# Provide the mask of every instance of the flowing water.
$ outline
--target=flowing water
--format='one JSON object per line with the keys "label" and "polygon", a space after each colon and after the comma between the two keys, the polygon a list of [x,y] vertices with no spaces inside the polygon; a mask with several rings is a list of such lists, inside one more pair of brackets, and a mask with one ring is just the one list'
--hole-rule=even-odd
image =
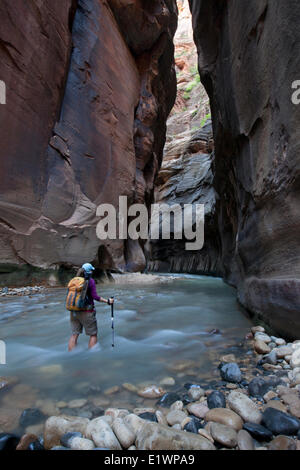
{"label": "flowing water", "polygon": [[[167,376],[174,377],[176,384],[173,389],[191,380],[200,383],[213,379],[212,370],[216,370],[216,361],[222,353],[234,352],[237,344],[249,330],[251,323],[236,302],[235,291],[220,279],[189,275],[167,276],[159,277],[164,282],[98,285],[98,293],[104,297],[115,296],[115,348],[112,348],[112,336],[110,307],[104,304],[97,304],[97,315],[99,330],[99,346],[90,352],[87,348],[88,339],[84,334],[80,336],[78,348],[72,353],[67,353],[67,343],[70,335],[69,316],[64,307],[66,291],[62,289],[53,289],[30,297],[16,297],[0,299],[0,339],[5,340],[7,349],[7,365],[0,365],[0,376],[17,376],[20,383],[28,386],[23,389],[22,398],[25,407],[33,404],[38,398],[67,401],[88,396],[91,387],[108,400],[110,405],[127,406],[139,403],[145,405],[147,401],[121,388],[124,382],[139,386],[143,383],[159,384],[160,380]],[[20,407],[20,397],[7,391],[6,403],[12,407]],[[119,385],[121,390],[111,395],[103,395],[107,388]],[[221,333],[211,334],[212,329],[218,329]],[[32,401],[26,399],[26,394],[32,395]]]}

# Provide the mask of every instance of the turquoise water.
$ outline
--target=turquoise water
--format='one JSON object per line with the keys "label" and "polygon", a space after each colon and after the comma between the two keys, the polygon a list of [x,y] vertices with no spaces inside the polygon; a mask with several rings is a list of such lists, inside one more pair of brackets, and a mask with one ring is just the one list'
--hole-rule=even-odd
{"label": "turquoise water", "polygon": [[[97,304],[97,315],[99,330],[99,345],[93,352],[87,349],[88,339],[84,334],[80,336],[78,348],[72,353],[67,353],[67,343],[70,335],[69,316],[64,307],[65,289],[54,289],[34,296],[5,298],[0,301],[0,339],[5,340],[7,348],[7,365],[0,366],[0,376],[17,376],[20,382],[35,388],[42,397],[57,400],[69,400],[81,397],[80,390],[87,383],[103,390],[127,382],[140,386],[141,382],[157,383],[166,376],[174,377],[177,387],[193,377],[196,382],[210,378],[214,362],[222,353],[231,352],[230,348],[243,338],[251,326],[251,322],[237,304],[234,290],[219,279],[199,276],[185,275],[172,277],[162,276],[168,282],[149,284],[123,284],[97,285],[98,293],[104,297],[115,296],[115,349],[111,348],[112,338],[110,307],[104,304]],[[128,392],[114,394],[111,400],[128,402]],[[189,361],[185,367],[178,366],[178,361]],[[219,329],[222,334],[210,334],[211,329]]]}

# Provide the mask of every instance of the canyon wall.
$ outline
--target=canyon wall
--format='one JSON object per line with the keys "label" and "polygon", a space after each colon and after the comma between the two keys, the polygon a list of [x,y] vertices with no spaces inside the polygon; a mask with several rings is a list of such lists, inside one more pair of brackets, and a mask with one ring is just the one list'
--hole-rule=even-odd
{"label": "canyon wall", "polygon": [[89,260],[102,270],[108,268],[118,270],[142,270],[146,264],[143,250],[138,242],[110,241],[101,242],[96,235],[96,209],[99,204],[110,203],[117,208],[119,195],[127,195],[129,204],[135,202],[152,203],[153,182],[161,163],[166,131],[166,119],[174,103],[176,95],[173,36],[177,26],[177,8],[175,0],[156,1],[134,0],[55,0],[48,2],[17,0],[13,2],[2,0],[0,6],[1,23],[0,40],[0,77],[7,85],[7,104],[0,107],[1,170],[0,177],[0,282],[8,285],[11,279],[17,282],[14,273],[20,270],[29,282],[33,268],[56,269],[78,266]]}
{"label": "canyon wall", "polygon": [[300,3],[295,0],[234,0],[229,2],[224,0],[190,0],[195,40],[198,49],[200,74],[211,101],[215,145],[214,174],[213,184],[216,195],[216,207],[220,244],[220,255],[225,277],[229,283],[237,287],[239,301],[253,313],[262,318],[277,331],[291,337],[300,337],[300,255],[299,240],[300,218],[300,180],[299,176],[300,128],[300,107],[293,104],[291,100],[293,82],[300,79],[300,30],[298,26],[300,15]]}

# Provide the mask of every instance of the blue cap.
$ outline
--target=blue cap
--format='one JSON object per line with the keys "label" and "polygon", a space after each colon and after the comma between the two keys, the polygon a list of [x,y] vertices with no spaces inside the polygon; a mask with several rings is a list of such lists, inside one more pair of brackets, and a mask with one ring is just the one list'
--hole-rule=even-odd
{"label": "blue cap", "polygon": [[88,274],[91,274],[95,269],[90,263],[86,263],[82,265],[82,269]]}

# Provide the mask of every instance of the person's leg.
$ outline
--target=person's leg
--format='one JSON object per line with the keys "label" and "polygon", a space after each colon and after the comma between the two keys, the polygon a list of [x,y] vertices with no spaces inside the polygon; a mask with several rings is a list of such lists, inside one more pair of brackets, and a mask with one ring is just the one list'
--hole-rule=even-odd
{"label": "person's leg", "polygon": [[94,347],[98,342],[98,340],[97,335],[94,335],[90,336],[88,348],[90,349]]}
{"label": "person's leg", "polygon": [[72,336],[70,338],[68,345],[68,350],[69,352],[73,350],[77,345],[77,341],[78,341],[79,334],[72,334]]}

